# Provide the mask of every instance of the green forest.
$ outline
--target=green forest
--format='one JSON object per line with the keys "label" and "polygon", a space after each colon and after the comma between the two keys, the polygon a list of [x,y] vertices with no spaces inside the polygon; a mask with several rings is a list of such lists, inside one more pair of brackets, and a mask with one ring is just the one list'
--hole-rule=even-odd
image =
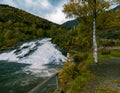
{"label": "green forest", "polygon": [[[14,8],[7,5],[0,5],[0,50],[4,50],[9,48],[20,42],[31,40],[38,39],[46,37],[50,37],[54,40],[52,41],[57,44],[57,45],[65,50],[72,48],[73,49],[78,50],[86,45],[86,47],[90,47],[92,46],[91,43],[92,43],[90,39],[92,39],[91,36],[92,34],[90,30],[92,29],[87,26],[87,25],[82,24],[82,22],[78,23],[77,24],[75,19],[71,22],[67,22],[62,25],[60,25],[50,22],[46,20],[33,15],[19,9]],[[97,29],[98,41],[100,42],[99,45],[103,45],[108,46],[106,45],[116,46],[120,44],[120,40],[119,42],[120,36],[120,30],[119,23],[120,25],[118,18],[116,19],[112,17],[117,16],[116,11],[114,10],[110,10],[110,11],[105,13],[98,16]],[[71,28],[68,28],[68,26],[71,27],[71,25],[75,26]],[[107,21],[110,21],[109,24],[106,24]],[[111,15],[111,17],[109,18],[107,17]],[[83,42],[82,44],[80,43]],[[77,22],[79,22],[78,20]],[[104,35],[103,33],[104,31]],[[88,42],[90,43],[87,43]]]}
{"label": "green forest", "polygon": [[61,26],[54,23],[50,22],[46,20],[33,15],[19,9],[17,9],[13,7],[11,7],[7,5],[0,5],[0,50],[4,50],[7,49],[16,44],[19,42],[23,42],[24,41],[37,39],[45,37],[51,37],[56,34],[56,30],[58,29],[58,30],[62,29],[59,27]]}
{"label": "green forest", "polygon": [[[89,30],[93,29],[86,25],[82,24],[82,22],[76,23],[76,20],[73,20],[73,22],[67,22],[62,25],[60,25],[50,22],[46,20],[33,15],[19,9],[14,8],[7,5],[0,5],[0,50],[4,50],[9,48],[20,42],[31,40],[38,39],[46,37],[50,37],[52,38],[54,43],[55,43],[60,47],[64,49],[64,51],[68,49],[79,50],[81,50],[82,47],[84,51],[84,45],[88,48],[90,48],[92,43],[91,41],[92,37],[91,38],[92,32]],[[114,10],[110,10],[110,11],[105,13],[98,16],[97,29],[98,30],[97,33],[98,41],[100,42],[99,45],[110,46],[108,45],[114,46],[114,45],[116,46],[120,44],[120,40],[119,42],[120,36],[120,30],[119,23],[120,25],[118,18],[116,19],[112,17],[117,16],[116,11]],[[69,28],[67,27],[72,25],[75,27]],[[111,17],[109,18],[107,17],[111,15]],[[109,24],[105,24],[107,23],[107,20]],[[104,35],[103,33],[104,31]]]}
{"label": "green forest", "polygon": [[[59,70],[59,78],[61,87],[59,88],[66,92],[67,93],[81,93],[80,91],[84,90],[90,80],[93,80],[97,77],[91,72],[95,70],[93,69],[89,69],[90,65],[93,64],[93,41],[92,43],[93,36],[92,38],[93,32],[93,18],[94,0],[77,0],[80,2],[74,2],[74,0],[70,0],[70,3],[64,5],[64,10],[62,11],[68,15],[66,16],[71,18],[75,17],[75,20],[69,21],[61,25],[56,24],[48,21],[39,17],[33,15],[22,10],[6,5],[0,5],[0,51],[6,50],[11,48],[20,43],[26,41],[40,39],[49,37],[52,38],[52,42],[57,45],[63,54],[67,55],[68,52],[69,54],[68,60],[65,63],[63,68]],[[114,49],[114,47],[120,47],[120,7],[119,5],[113,9],[108,9],[110,5],[110,1],[99,2],[99,0],[97,0],[96,5],[96,38],[98,46],[98,55],[99,61],[98,65],[100,65],[103,63],[100,63],[102,59],[107,58],[117,57],[118,59],[120,56],[120,49]],[[118,93],[111,89],[110,90],[114,92],[109,92],[109,88],[105,87],[107,89],[98,88],[95,93]],[[85,6],[81,6],[80,4],[81,3]],[[107,91],[107,92],[103,92],[103,90]],[[119,2],[119,0],[117,1],[115,2]]]}

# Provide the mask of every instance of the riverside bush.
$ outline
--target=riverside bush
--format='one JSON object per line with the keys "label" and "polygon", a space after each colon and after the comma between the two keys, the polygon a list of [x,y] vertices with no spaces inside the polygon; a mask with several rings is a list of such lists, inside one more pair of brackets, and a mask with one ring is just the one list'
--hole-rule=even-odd
{"label": "riverside bush", "polygon": [[91,76],[89,75],[91,75],[87,68],[88,66],[87,61],[86,63],[88,56],[88,54],[86,53],[78,53],[73,57],[74,61],[75,62],[68,62],[70,61],[65,62],[64,66],[63,68],[59,70],[59,78],[62,89],[66,92],[64,93],[79,93],[79,91],[85,84],[86,86],[86,83]]}

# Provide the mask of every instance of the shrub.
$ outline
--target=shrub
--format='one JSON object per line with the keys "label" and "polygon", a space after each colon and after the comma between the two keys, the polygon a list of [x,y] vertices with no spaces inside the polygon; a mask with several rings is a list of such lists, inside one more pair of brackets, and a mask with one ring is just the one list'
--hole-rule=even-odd
{"label": "shrub", "polygon": [[79,73],[76,68],[75,65],[75,64],[68,62],[65,63],[63,68],[59,70],[59,74],[60,84],[61,82],[62,86],[66,86],[66,84],[72,80],[78,75],[79,75]]}
{"label": "shrub", "polygon": [[[59,77],[60,83],[63,89],[69,93],[79,93],[78,91],[80,86],[80,89],[84,84],[85,86],[85,84],[90,76],[90,74],[88,70],[87,71],[88,64],[86,62],[87,57],[88,59],[88,54],[86,53],[76,53],[76,55],[74,57],[74,62],[65,62],[64,66],[63,68],[59,70]],[[69,89],[71,88],[75,90],[73,90]],[[75,89],[73,88],[76,87]],[[77,92],[72,92],[75,91]],[[68,92],[69,91],[71,92]]]}
{"label": "shrub", "polygon": [[91,76],[92,76],[90,72],[87,72],[83,73],[79,76],[72,82],[71,87],[69,90],[69,93],[80,93],[80,92],[85,85],[87,85],[88,80],[90,80]]}
{"label": "shrub", "polygon": [[79,53],[75,55],[74,57],[74,61],[77,65],[78,64],[84,61],[88,58],[88,54],[86,53]]}
{"label": "shrub", "polygon": [[101,50],[101,54],[103,55],[107,55],[111,54],[111,51],[109,49],[103,48]]}

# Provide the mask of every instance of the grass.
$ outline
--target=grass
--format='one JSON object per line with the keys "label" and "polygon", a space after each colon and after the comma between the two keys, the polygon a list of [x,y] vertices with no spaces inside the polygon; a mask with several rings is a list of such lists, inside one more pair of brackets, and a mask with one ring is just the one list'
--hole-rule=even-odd
{"label": "grass", "polygon": [[112,51],[111,56],[115,57],[119,57],[120,59],[120,50],[116,51]]}
{"label": "grass", "polygon": [[69,93],[78,93],[78,91],[80,91],[86,84],[87,86],[87,82],[92,78],[92,74],[88,72],[82,74],[76,78],[74,79],[76,80],[72,81],[71,92]]}
{"label": "grass", "polygon": [[107,86],[103,86],[99,88],[98,88],[95,93],[120,93],[118,91],[114,89]]}
{"label": "grass", "polygon": [[[120,77],[119,79],[120,75],[120,50],[110,50],[110,53],[106,54],[102,54],[101,52],[103,52],[99,50],[98,53],[99,64],[94,64],[93,55],[92,51],[88,58],[87,62],[89,65],[89,69],[91,73],[95,76],[92,80],[88,82],[88,84],[84,89],[83,91],[86,91],[83,93],[120,93],[120,90],[118,90],[118,87],[120,87]],[[112,87],[113,85],[114,87],[114,88]],[[107,81],[107,86],[106,84]]]}
{"label": "grass", "polygon": [[120,58],[120,50],[110,50],[111,53],[109,54],[103,54],[105,55],[101,54],[101,51],[98,52],[98,55],[99,59],[110,58],[114,58],[112,57],[116,58]]}
{"label": "grass", "polygon": [[116,80],[112,83],[116,83],[119,88],[120,86],[120,80]]}
{"label": "grass", "polygon": [[[98,53],[98,58],[99,60],[109,58],[120,58],[120,50],[110,50],[110,54],[104,54],[100,53],[103,52],[99,50]],[[94,62],[93,53],[94,52],[91,52],[88,57],[87,62],[86,60],[87,64],[92,64]]]}

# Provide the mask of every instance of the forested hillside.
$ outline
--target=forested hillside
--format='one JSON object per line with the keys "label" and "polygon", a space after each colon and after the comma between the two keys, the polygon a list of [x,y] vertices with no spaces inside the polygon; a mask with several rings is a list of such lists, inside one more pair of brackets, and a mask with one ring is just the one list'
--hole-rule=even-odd
{"label": "forested hillside", "polygon": [[13,7],[11,7],[7,5],[0,5],[0,50],[8,49],[8,48],[12,46],[18,42],[27,40],[31,40],[45,37],[51,37],[53,33],[55,36],[56,32],[54,32],[58,29],[60,29],[60,26],[54,23],[48,21],[39,17],[38,17],[26,12],[19,9],[17,9]]}
{"label": "forested hillside", "polygon": [[61,26],[68,29],[72,29],[76,27],[79,23],[79,21],[75,20],[72,20],[68,21],[62,24]]}
{"label": "forested hillside", "polygon": [[[60,25],[53,23],[39,17],[38,17],[26,12],[19,9],[14,8],[7,5],[0,5],[0,50],[4,50],[9,48],[14,45],[20,42],[28,40],[32,40],[47,37],[51,37],[53,42],[54,43],[58,45],[62,50],[63,53],[65,53],[69,51],[70,50],[80,51],[84,51],[92,47],[92,33],[91,28],[92,30],[92,24],[87,22],[89,22],[89,17],[86,18],[86,22],[88,20],[85,25],[81,25],[83,24],[81,20],[80,24],[78,19],[78,21],[71,20],[73,21],[69,21],[60,26]],[[97,34],[99,45],[99,46],[104,45],[119,45],[120,43],[119,38],[120,40],[120,35],[119,18],[112,18],[118,15],[114,10],[112,10],[103,14],[97,15]],[[71,29],[69,28],[74,27],[75,25],[75,29]],[[118,7],[117,10],[115,9],[116,11],[120,9]],[[109,41],[105,39],[110,39]],[[111,17],[107,17],[111,15]],[[85,45],[86,47],[86,48],[84,47]],[[63,28],[64,25],[64,30]],[[114,39],[114,43],[113,41]]]}
{"label": "forested hillside", "polygon": [[[83,32],[79,31],[79,26],[75,28],[77,29],[75,30],[69,30],[59,25],[48,21],[39,17],[38,17],[26,12],[19,9],[14,8],[7,5],[0,5],[0,50],[3,50],[11,48],[11,47],[20,42],[22,42],[28,40],[32,40],[42,38],[50,37],[52,38],[52,42],[56,44],[62,49],[61,51],[65,54],[70,50],[75,50],[82,51],[80,50],[84,48],[83,46],[86,45],[86,47],[91,47],[91,39],[87,39],[92,37],[87,37],[85,36],[89,34],[87,32],[88,30]],[[81,43],[82,42],[84,43]]]}

